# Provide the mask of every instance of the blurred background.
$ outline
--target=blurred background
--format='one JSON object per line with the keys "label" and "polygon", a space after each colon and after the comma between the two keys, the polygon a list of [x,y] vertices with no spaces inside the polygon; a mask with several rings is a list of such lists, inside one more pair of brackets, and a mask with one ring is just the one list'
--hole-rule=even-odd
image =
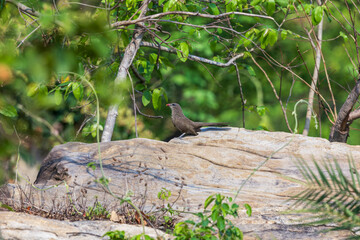
{"label": "blurred background", "polygon": [[[135,137],[135,116],[131,99],[132,87],[130,80],[115,88],[113,83],[126,46],[131,39],[134,26],[115,31],[108,28],[108,22],[131,17],[140,1],[120,5],[112,15],[105,14],[103,10],[79,5],[64,6],[33,0],[22,2],[41,12],[41,16],[35,21],[33,16],[20,13],[17,7],[8,3],[2,6],[0,15],[0,184],[14,180],[17,161],[21,160],[20,172],[31,181],[36,176],[38,165],[51,149],[56,145],[68,142],[96,143],[96,97],[88,82],[93,85],[99,99],[100,111],[100,125],[104,126],[108,108],[114,102],[120,103],[118,116],[112,140],[130,139]],[[136,102],[142,113],[165,117],[161,119],[147,118],[137,113],[137,129],[140,138],[166,140],[179,134],[171,123],[170,110],[164,105],[168,102],[178,102],[182,107],[185,115],[194,121],[227,122],[234,127],[243,127],[242,101],[236,72],[233,66],[224,68],[191,60],[183,61],[175,54],[162,52],[157,60],[158,49],[141,47],[134,61],[134,70],[130,71],[135,91]],[[237,59],[245,102],[245,129],[289,132],[281,107],[266,77],[250,57]],[[326,61],[327,70],[338,109],[343,103],[357,80],[357,71],[348,56],[355,58],[355,49],[346,38],[340,25],[329,17],[324,17],[324,25],[322,53]],[[307,35],[304,29],[308,22],[305,18],[295,14],[286,16],[281,10],[282,4],[276,1],[277,10],[273,16],[278,23],[285,17],[291,19],[281,27],[291,31],[286,39],[279,37],[275,44],[266,46],[266,53],[284,65],[294,66],[293,70],[310,84],[314,65],[314,52],[309,42],[295,34]],[[166,38],[166,32],[172,33],[168,41],[178,48],[180,42],[186,41],[190,49],[190,54],[226,63],[230,58],[229,50],[240,53],[246,50],[225,31],[217,30],[216,35],[230,41],[225,41],[198,28],[162,22],[162,32],[158,34]],[[262,52],[255,50],[252,55],[267,73],[284,105],[290,126],[295,127],[292,112],[297,101],[308,98],[309,87],[284,69],[271,65]],[[315,98],[314,111],[318,114],[319,128],[315,129],[314,120],[310,126],[309,136],[328,138],[332,124],[328,119],[324,105]],[[240,16],[235,16],[232,21],[239,30],[246,31],[254,26],[260,29],[276,27],[271,21]],[[320,68],[318,90],[333,108],[331,97],[323,65]],[[360,144],[359,122],[354,122],[351,126],[348,144]],[[302,104],[297,109],[300,134],[305,123],[306,105]],[[192,24],[204,25],[211,21],[194,17]],[[336,3],[343,15],[348,16],[346,6]],[[152,5],[150,13],[158,11],[158,1]],[[145,34],[144,41],[152,42],[153,38]],[[341,13],[333,12],[335,18],[341,19]],[[115,0],[107,3],[115,5]]]}

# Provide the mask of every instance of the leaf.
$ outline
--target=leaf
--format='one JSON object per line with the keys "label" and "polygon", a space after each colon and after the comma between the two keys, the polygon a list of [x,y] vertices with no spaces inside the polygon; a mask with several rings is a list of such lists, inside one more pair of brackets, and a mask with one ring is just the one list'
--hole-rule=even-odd
{"label": "leaf", "polygon": [[150,102],[152,97],[150,92],[149,91],[145,91],[142,96],[142,102],[144,106],[147,106]]}
{"label": "leaf", "polygon": [[211,201],[212,203],[215,199],[213,195],[211,195],[205,200],[204,209],[206,209],[209,205],[210,203],[211,205]]}
{"label": "leaf", "polygon": [[252,76],[256,76],[256,74],[254,70],[251,66],[247,65],[246,68],[250,75]]}
{"label": "leaf", "polygon": [[313,25],[318,25],[321,21],[323,17],[323,8],[321,6],[317,6],[317,8],[316,6],[312,12],[311,17],[311,18]]}
{"label": "leaf", "polygon": [[54,94],[55,99],[55,103],[56,105],[60,105],[62,101],[62,95],[60,89],[57,89]]}
{"label": "leaf", "polygon": [[266,5],[266,9],[267,15],[271,16],[275,11],[275,0],[267,0],[266,3],[267,3]]}
{"label": "leaf", "polygon": [[11,105],[3,103],[0,103],[0,114],[1,114],[7,117],[14,117],[18,116],[17,111],[15,107]]}
{"label": "leaf", "polygon": [[184,62],[186,62],[187,59],[189,54],[189,45],[185,42],[181,42],[179,48],[180,51],[177,51],[177,54],[180,60]]}
{"label": "leaf", "polygon": [[10,211],[14,211],[14,209],[8,205],[7,204],[3,204],[0,200],[0,208],[5,208]]}
{"label": "leaf", "polygon": [[27,88],[27,96],[29,97],[33,97],[37,93],[39,89],[39,85],[34,83],[32,83],[28,85]]}
{"label": "leaf", "polygon": [[72,86],[72,90],[75,97],[78,101],[82,101],[81,100],[83,96],[83,87],[80,83],[76,82],[73,82]]}
{"label": "leaf", "polygon": [[161,105],[161,91],[158,89],[154,89],[152,93],[152,100],[154,109],[160,109]]}
{"label": "leaf", "polygon": [[252,214],[252,209],[250,205],[246,203],[247,204],[244,204],[245,209],[246,207],[246,214],[250,217]]}
{"label": "leaf", "polygon": [[344,40],[346,43],[348,40],[348,36],[344,33],[341,31],[340,30],[340,35]]}
{"label": "leaf", "polygon": [[217,226],[220,231],[223,231],[225,228],[225,220],[223,216],[219,216],[217,220]]}
{"label": "leaf", "polygon": [[269,44],[272,46],[276,43],[278,36],[277,31],[273,29],[270,29],[270,30],[266,39],[266,40],[268,43]]}
{"label": "leaf", "polygon": [[267,108],[264,106],[257,106],[256,110],[258,115],[260,116],[264,116],[266,112]]}
{"label": "leaf", "polygon": [[285,40],[287,38],[288,32],[286,30],[282,30],[281,32],[281,36],[282,40]]}
{"label": "leaf", "polygon": [[261,0],[255,0],[251,1],[250,5],[255,6],[259,4],[259,3],[263,1]]}
{"label": "leaf", "polygon": [[212,11],[213,14],[215,15],[219,15],[220,13],[219,9],[217,8],[216,4],[212,3],[210,3],[209,6]]}
{"label": "leaf", "polygon": [[165,0],[159,0],[158,3],[159,6],[162,5]]}

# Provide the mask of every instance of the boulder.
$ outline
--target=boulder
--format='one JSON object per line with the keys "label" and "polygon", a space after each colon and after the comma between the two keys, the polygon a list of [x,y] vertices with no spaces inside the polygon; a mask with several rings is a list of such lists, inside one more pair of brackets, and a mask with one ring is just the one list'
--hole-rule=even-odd
{"label": "boulder", "polygon": [[[295,214],[284,214],[293,203],[288,199],[304,189],[300,183],[303,178],[297,167],[296,160],[302,159],[311,166],[313,160],[332,160],[336,159],[345,172],[349,172],[348,160],[350,156],[356,160],[356,167],[359,168],[360,147],[339,143],[331,143],[325,139],[279,132],[253,131],[236,128],[207,128],[200,132],[198,136],[186,136],[181,139],[175,138],[168,142],[164,142],[141,138],[103,143],[86,144],[73,142],[54,147],[42,163],[34,185],[41,190],[23,189],[19,192],[19,187],[11,184],[7,186],[7,199],[13,199],[13,204],[20,198],[32,205],[49,210],[60,205],[72,204],[84,210],[98,201],[110,210],[121,208],[118,197],[131,196],[132,201],[145,212],[149,212],[164,204],[158,197],[158,193],[163,189],[171,191],[171,196],[167,202],[171,203],[176,210],[201,211],[204,201],[209,195],[217,193],[234,197],[244,183],[235,201],[242,207],[246,203],[251,205],[253,212],[251,217],[246,216],[245,209],[240,212],[240,218],[232,220],[244,233],[247,239],[290,239],[342,239],[350,233],[344,231],[332,232],[321,232],[329,226],[307,227],[299,225],[300,219],[307,215]],[[109,189],[103,186],[100,181],[109,181]],[[262,166],[246,181],[250,174],[260,165]]]}

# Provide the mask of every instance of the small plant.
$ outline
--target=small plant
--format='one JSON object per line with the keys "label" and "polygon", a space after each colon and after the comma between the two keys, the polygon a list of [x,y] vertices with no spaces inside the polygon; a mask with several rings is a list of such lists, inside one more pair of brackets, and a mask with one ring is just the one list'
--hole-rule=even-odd
{"label": "small plant", "polygon": [[[239,240],[243,239],[243,234],[241,230],[233,225],[233,224],[227,217],[229,216],[238,217],[238,211],[239,205],[232,203],[233,199],[230,197],[226,197],[220,194],[216,194],[208,197],[205,201],[204,212],[194,213],[194,215],[200,218],[200,222],[196,222],[191,220],[187,220],[183,222],[179,222],[175,227],[174,232],[175,239],[180,240],[194,239],[209,240],[223,239],[230,240]],[[247,204],[244,206],[246,207],[248,216],[251,216],[251,207]],[[214,203],[210,212],[205,210],[213,203]]]}
{"label": "small plant", "polygon": [[110,218],[110,214],[106,209],[105,207],[100,204],[102,203],[100,203],[96,200],[93,207],[89,207],[87,212],[86,210],[85,214],[86,218],[90,219],[89,220],[97,218]]}
{"label": "small plant", "polygon": [[110,239],[111,240],[153,240],[155,239],[145,234],[141,234],[134,236],[130,238],[127,238],[125,235],[125,231],[122,231],[117,230],[113,231],[110,231],[104,234],[102,237],[108,236]]}
{"label": "small plant", "polygon": [[105,233],[102,237],[108,236],[110,239],[111,240],[124,240],[126,239],[125,235],[125,231],[122,231],[117,230],[113,231],[109,231]]}

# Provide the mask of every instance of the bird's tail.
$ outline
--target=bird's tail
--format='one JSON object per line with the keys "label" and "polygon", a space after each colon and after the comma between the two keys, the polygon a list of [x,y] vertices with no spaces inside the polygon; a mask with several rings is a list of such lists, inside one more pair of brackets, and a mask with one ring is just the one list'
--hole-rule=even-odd
{"label": "bird's tail", "polygon": [[195,122],[193,123],[197,126],[195,127],[198,128],[206,126],[228,126],[228,123],[221,122],[219,123],[215,123],[199,122]]}

